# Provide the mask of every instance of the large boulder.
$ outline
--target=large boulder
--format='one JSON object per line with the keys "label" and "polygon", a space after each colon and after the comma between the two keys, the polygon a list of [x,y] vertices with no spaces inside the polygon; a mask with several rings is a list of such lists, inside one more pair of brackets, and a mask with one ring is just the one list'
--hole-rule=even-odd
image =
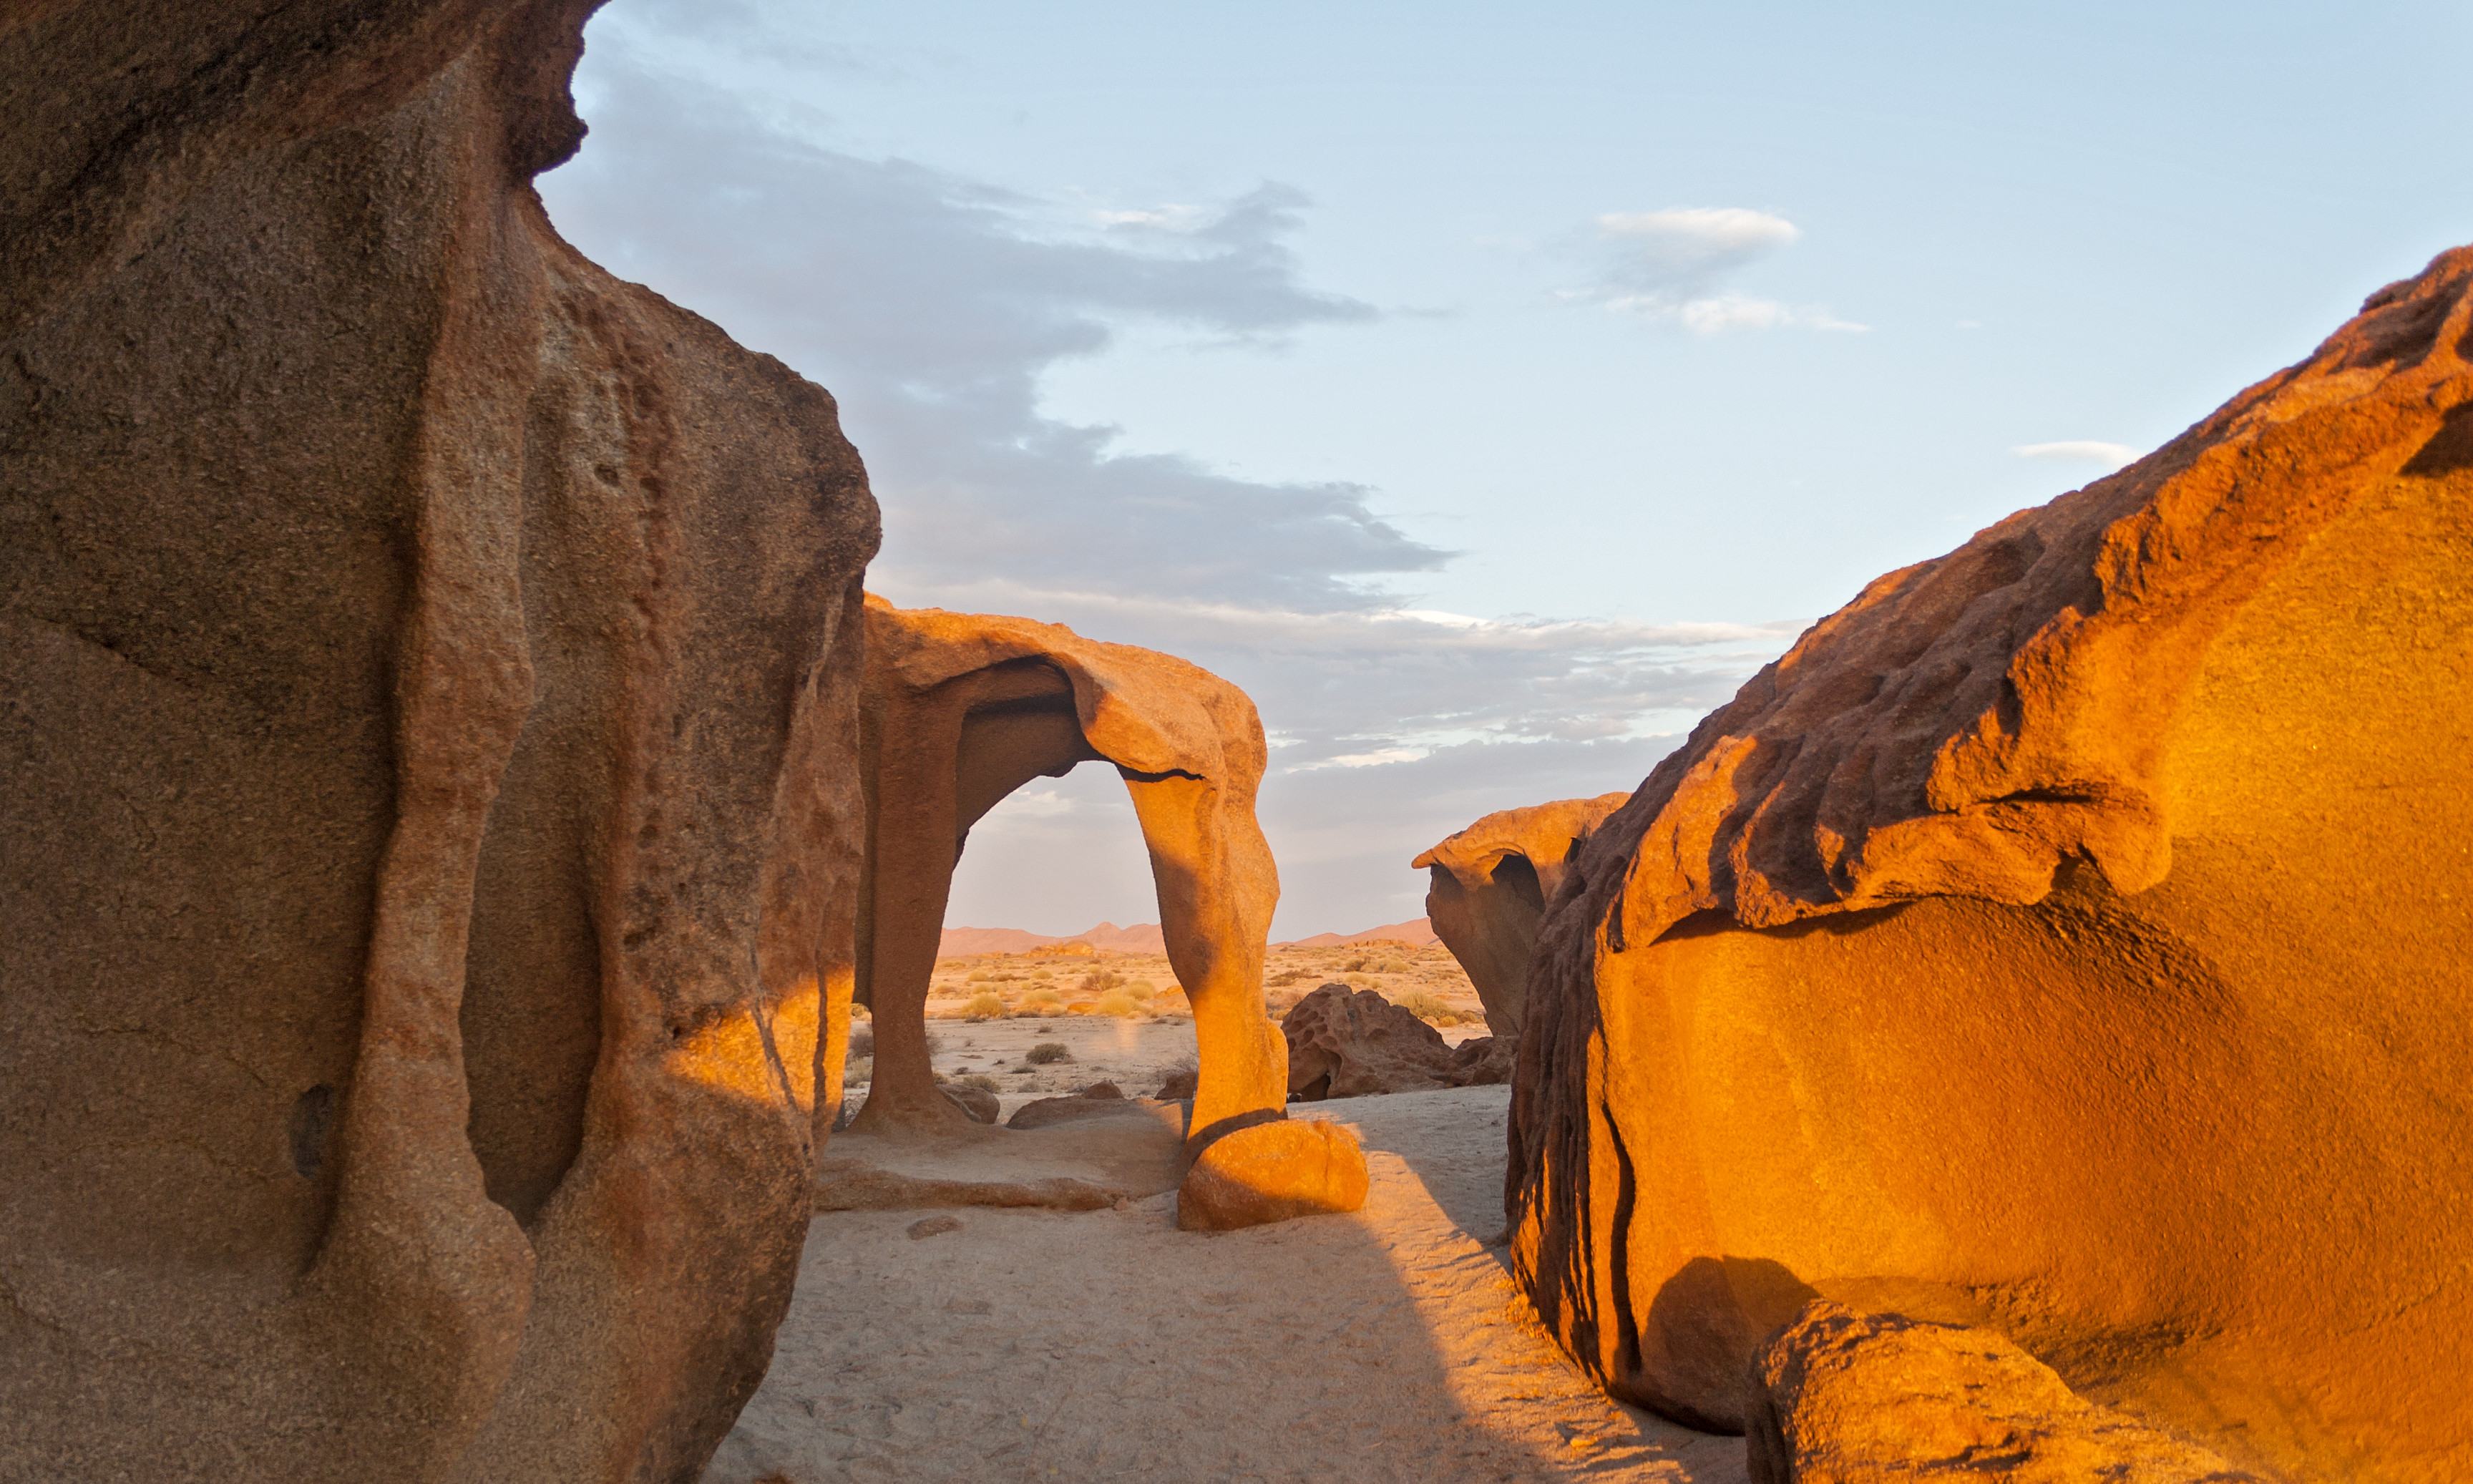
{"label": "large boulder", "polygon": [[1292,1006],[1281,1025],[1287,1044],[1288,1095],[1307,1101],[1453,1087],[1453,1052],[1439,1032],[1419,1017],[1373,991],[1358,991],[1342,982],[1321,986]]}
{"label": "large boulder", "polygon": [[2160,1419],[2251,1467],[2299,1479],[2433,1482],[2472,1476],[2473,1315],[2473,250],[2380,292],[2321,347],[2125,470],[1989,527],[1954,553],[1880,578],[1710,717],[1572,857],[1573,882],[1542,926],[1510,1132],[1514,1265],[1549,1327],[1621,1396],[1708,1425],[1741,1427],[1751,1351],[1814,1294],[1934,1319],[1989,1320],[2095,1399]]}
{"label": "large boulder", "polygon": [[2019,1484],[2076,1484],[2099,1479],[2139,1484],[2265,1484],[2259,1477],[2177,1436],[2076,1396],[2056,1374],[1997,1332],[1854,1311],[1817,1300],[1755,1354],[1750,1378],[1752,1411],[1745,1441],[1751,1484],[1902,1484],[1933,1477],[1998,1478]]}
{"label": "large boulder", "polygon": [[1428,916],[1433,931],[1462,967],[1479,996],[1490,1031],[1509,1043],[1516,1043],[1524,1022],[1526,981],[1538,928],[1547,907],[1562,887],[1567,858],[1598,824],[1630,797],[1619,791],[1588,799],[1566,800],[1490,813],[1415,857],[1410,866],[1429,871]]}
{"label": "large boulder", "polygon": [[1177,1225],[1187,1231],[1227,1231],[1310,1215],[1352,1211],[1361,1208],[1369,1190],[1369,1176],[1361,1146],[1349,1129],[1321,1119],[1282,1119],[1244,1126],[1208,1143],[1181,1183],[1177,1200]]}
{"label": "large boulder", "polygon": [[763,1371],[803,1248],[815,1109],[838,1102],[839,1048],[817,1065],[826,999],[847,998],[862,815],[856,763],[861,572],[876,542],[876,508],[827,394],[644,289],[613,279],[558,239],[529,183],[582,137],[565,87],[590,0],[42,1],[0,20],[0,1475],[66,1479],[692,1479]]}

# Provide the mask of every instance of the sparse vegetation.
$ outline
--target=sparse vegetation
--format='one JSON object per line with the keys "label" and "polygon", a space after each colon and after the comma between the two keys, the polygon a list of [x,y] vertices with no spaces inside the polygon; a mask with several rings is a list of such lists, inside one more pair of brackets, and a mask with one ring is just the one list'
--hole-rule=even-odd
{"label": "sparse vegetation", "polygon": [[983,990],[972,995],[965,1009],[966,1017],[972,1020],[982,1020],[1004,1017],[1008,1011],[1007,1003],[1002,995],[993,991]]}
{"label": "sparse vegetation", "polygon": [[845,1086],[868,1086],[872,1081],[872,1057],[862,1057],[853,1060],[847,1065],[845,1072]]}
{"label": "sparse vegetation", "polygon": [[1025,1054],[1025,1061],[1035,1065],[1054,1065],[1073,1060],[1070,1050],[1064,1042],[1051,1041],[1035,1043]]}
{"label": "sparse vegetation", "polygon": [[1001,1083],[994,1076],[984,1073],[970,1073],[951,1080],[955,1085],[992,1091],[1001,1090]]}
{"label": "sparse vegetation", "polygon": [[1063,1003],[1061,996],[1054,990],[1038,990],[1024,997],[1018,1015],[1034,1017],[1053,1015],[1061,1011]]}
{"label": "sparse vegetation", "polygon": [[1459,1024],[1466,1017],[1438,995],[1424,990],[1409,990],[1391,1001],[1432,1025],[1447,1026]]}
{"label": "sparse vegetation", "polygon": [[853,1062],[872,1058],[875,1041],[872,1025],[857,1024],[851,1027],[848,1035],[847,1057]]}
{"label": "sparse vegetation", "polygon": [[1092,995],[1099,995],[1125,983],[1123,976],[1116,970],[1104,968],[1096,968],[1082,975],[1076,987],[1079,993]]}
{"label": "sparse vegetation", "polygon": [[1147,1007],[1125,990],[1120,988],[1105,991],[1094,1003],[1093,1013],[1116,1018],[1133,1018],[1145,1015]]}

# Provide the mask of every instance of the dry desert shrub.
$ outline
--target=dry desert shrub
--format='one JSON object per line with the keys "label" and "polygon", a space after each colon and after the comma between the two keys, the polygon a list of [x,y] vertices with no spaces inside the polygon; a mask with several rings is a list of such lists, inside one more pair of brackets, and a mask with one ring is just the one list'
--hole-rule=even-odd
{"label": "dry desert shrub", "polygon": [[994,1091],[1001,1091],[1001,1083],[995,1077],[985,1073],[970,1073],[951,1079],[955,1085]]}
{"label": "dry desert shrub", "polygon": [[855,1061],[873,1057],[874,1038],[872,1025],[855,1024],[849,1030],[846,1054],[848,1059]]}
{"label": "dry desert shrub", "polygon": [[1061,997],[1054,990],[1036,990],[1025,997],[1015,1014],[1023,1017],[1043,1017],[1056,1014],[1061,1010],[1063,1003]]}
{"label": "dry desert shrub", "polygon": [[1101,968],[1092,970],[1082,975],[1076,987],[1081,993],[1096,995],[1119,986],[1124,982],[1122,975],[1112,969]]}
{"label": "dry desert shrub", "polygon": [[1093,1014],[1117,1018],[1135,1018],[1147,1014],[1147,1006],[1124,989],[1110,989],[1099,996],[1093,1006]]}
{"label": "dry desert shrub", "polygon": [[1462,1015],[1439,996],[1426,990],[1411,990],[1391,1001],[1430,1024],[1438,1026],[1457,1025],[1462,1019]]}
{"label": "dry desert shrub", "polygon": [[872,1083],[872,1057],[860,1057],[849,1062],[845,1073],[845,1087],[862,1087]]}
{"label": "dry desert shrub", "polygon": [[1025,1054],[1024,1060],[1033,1065],[1052,1065],[1072,1060],[1071,1052],[1062,1041],[1050,1041],[1036,1042]]}
{"label": "dry desert shrub", "polygon": [[972,1020],[981,1020],[1004,1017],[1009,1009],[1002,995],[993,991],[980,991],[970,997],[965,1012],[966,1017]]}

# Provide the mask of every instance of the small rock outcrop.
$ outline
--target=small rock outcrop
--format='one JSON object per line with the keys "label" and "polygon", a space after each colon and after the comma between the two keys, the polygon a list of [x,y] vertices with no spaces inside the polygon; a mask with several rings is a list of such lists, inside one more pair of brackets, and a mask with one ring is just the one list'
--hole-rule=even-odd
{"label": "small rock outcrop", "polygon": [[1324,1120],[1300,1118],[1258,1123],[1222,1136],[1204,1148],[1180,1186],[1177,1201],[1177,1226],[1187,1231],[1227,1231],[1315,1214],[1352,1211],[1362,1208],[1370,1185],[1362,1148],[1351,1131]]}
{"label": "small rock outcrop", "polygon": [[1490,813],[1417,856],[1410,866],[1429,871],[1428,916],[1433,931],[1459,963],[1478,993],[1492,1034],[1515,1045],[1524,1022],[1525,986],[1539,924],[1562,883],[1567,857],[1598,824],[1631,796],[1611,792],[1596,798],[1568,800]]}
{"label": "small rock outcrop", "polygon": [[2261,1478],[2179,1437],[2078,1397],[2052,1371],[2002,1335],[1989,1330],[1865,1314],[1817,1300],[1754,1355],[1746,1443],[1751,1484],[1906,1484],[1920,1478],[1996,1478],[2023,1484],[2075,1484],[2098,1479],[2140,1484],[2266,1484]]}
{"label": "small rock outcrop", "polygon": [[645,289],[609,275],[559,239],[530,183],[581,140],[566,84],[591,0],[36,1],[0,18],[0,1474],[46,1479],[691,1480],[761,1375],[801,1258],[816,1125],[839,1102],[839,1050],[819,1065],[819,1027],[849,993],[859,847],[860,575],[876,543],[876,509],[828,394]]}
{"label": "small rock outcrop", "polygon": [[1513,1067],[1513,1046],[1502,1037],[1475,1038],[1454,1048],[1430,1024],[1377,993],[1335,982],[1322,985],[1292,1007],[1281,1025],[1288,1049],[1289,1098],[1304,1101],[1509,1082]]}
{"label": "small rock outcrop", "polygon": [[1143,1105],[1125,1098],[1120,1089],[1112,1082],[1098,1082],[1068,1095],[1037,1099],[1020,1106],[1006,1121],[1006,1127],[1026,1130],[1092,1117],[1140,1110]]}
{"label": "small rock outcrop", "polygon": [[1904,1312],[1933,1294],[2049,1353],[2101,1366],[2104,1396],[2265,1472],[2294,1478],[2424,1482],[2473,1477],[2473,1390],[2399,1381],[2473,1374],[2473,249],[2379,292],[2319,348],[2121,472],[1990,526],[1952,554],[1880,578],[1714,712],[1580,848],[1540,930],[1510,1127],[1513,1266],[1551,1329],[1620,1396],[1707,1425],[1743,1426],[1750,1352],[1816,1291],[1893,1290]]}
{"label": "small rock outcrop", "polygon": [[999,1094],[982,1088],[954,1083],[939,1083],[939,1090],[957,1108],[967,1114],[973,1122],[992,1125],[999,1121],[1001,1108]]}

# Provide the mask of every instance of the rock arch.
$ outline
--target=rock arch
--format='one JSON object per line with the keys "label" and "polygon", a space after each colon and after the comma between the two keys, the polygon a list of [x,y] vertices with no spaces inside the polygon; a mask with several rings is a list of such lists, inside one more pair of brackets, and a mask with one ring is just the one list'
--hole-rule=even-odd
{"label": "rock arch", "polygon": [[1480,998],[1493,1035],[1516,1041],[1524,1024],[1526,978],[1544,911],[1562,886],[1567,857],[1597,824],[1631,797],[1626,791],[1564,801],[1492,812],[1415,857],[1410,866],[1431,873],[1426,909],[1432,928],[1468,974]]}
{"label": "rock arch", "polygon": [[1261,966],[1279,882],[1253,808],[1267,752],[1252,702],[1228,682],[1170,655],[1082,638],[1068,629],[1020,618],[897,609],[872,596],[867,604],[868,686],[862,737],[871,839],[861,895],[857,994],[876,1017],[875,1083],[854,1129],[961,1127],[968,1121],[935,1087],[924,1041],[924,1005],[952,876],[971,826],[1021,784],[1090,760],[1112,763],[1125,780],[1149,851],[1168,959],[1192,1004],[1201,1065],[1188,1150],[1237,1126],[1282,1117],[1285,1091],[1285,1042],[1265,1016]]}

